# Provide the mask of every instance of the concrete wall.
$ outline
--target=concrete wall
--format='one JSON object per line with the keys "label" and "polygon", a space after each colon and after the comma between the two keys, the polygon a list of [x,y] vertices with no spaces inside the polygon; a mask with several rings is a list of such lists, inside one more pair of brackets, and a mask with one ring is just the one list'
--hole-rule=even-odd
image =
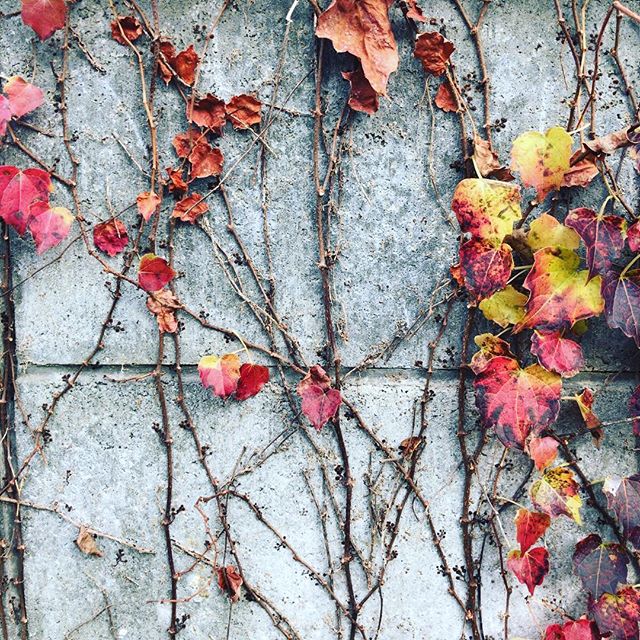
{"label": "concrete wall", "polygon": [[[157,331],[140,292],[126,284],[101,352],[61,401],[47,426],[47,447],[32,459],[21,490],[25,585],[29,637],[40,640],[123,638],[137,640],[165,637],[169,621],[169,576],[162,524],[166,483],[165,448],[153,427],[162,421],[153,377],[125,383],[116,380],[149,373],[156,364]],[[457,117],[432,110],[424,99],[424,73],[411,54],[412,35],[398,8],[393,10],[402,63],[375,118],[355,114],[341,162],[332,237],[338,256],[332,283],[343,367],[348,371],[427,313],[434,290],[446,280],[456,252],[458,234],[447,207],[460,174],[460,136]],[[261,507],[264,517],[346,602],[340,524],[321,473],[323,463],[342,518],[344,499],[337,442],[331,426],[318,433],[300,426],[290,408],[273,361],[255,352],[253,358],[271,366],[272,380],[260,395],[244,403],[222,402],[200,386],[195,366],[202,355],[240,348],[185,316],[181,332],[186,398],[216,478],[223,484],[241,469],[234,486]],[[279,109],[268,134],[267,173],[260,173],[259,144],[240,160],[226,184],[239,231],[260,273],[268,272],[261,205],[265,192],[278,311],[300,343],[307,362],[322,362],[325,334],[318,263],[312,166],[314,78],[313,12],[305,1],[295,8],[278,97]],[[79,241],[51,266],[30,277],[62,249],[37,258],[30,241],[11,236],[13,263],[14,296],[19,407],[15,406],[15,459],[19,464],[32,449],[34,433],[52,397],[91,352],[112,300],[107,276]],[[149,143],[135,58],[109,37],[109,4],[84,0],[71,7],[71,24],[105,73],[93,67],[73,40],[67,89],[74,150],[80,161],[78,193],[84,216],[91,224],[129,206],[149,182],[129,157],[148,167]],[[245,595],[232,607],[204,561],[179,580],[178,616],[188,615],[181,638],[303,638],[309,640],[348,637],[344,617],[338,625],[335,605],[306,569],[240,499],[229,498],[228,519],[247,580],[272,604],[262,606]],[[573,83],[571,58],[559,38],[553,1],[493,0],[482,31],[490,74],[493,119],[506,119],[493,135],[503,161],[517,133],[566,123]],[[464,631],[460,610],[449,594],[422,507],[411,498],[401,518],[397,547],[380,594],[368,600],[360,615],[368,638],[450,640]],[[426,446],[416,475],[462,595],[464,563],[459,525],[463,477],[457,435],[457,378],[465,304],[457,301],[436,353]],[[235,0],[224,13],[203,66],[201,88],[226,99],[240,92],[255,92],[267,102],[286,26],[287,0]],[[344,393],[378,437],[393,451],[415,429],[416,409],[424,388],[429,344],[438,333],[443,305],[388,357],[347,377]],[[198,227],[178,226],[175,241],[179,296],[187,306],[252,341],[268,345],[268,336],[223,276],[216,244],[235,257],[239,249],[225,229],[226,209],[216,195],[208,215],[215,243]],[[390,505],[389,522],[404,491],[392,464],[348,414],[342,419],[354,478],[353,536],[370,572],[353,562],[356,591],[361,598],[378,576],[389,534],[372,526],[371,511]],[[61,33],[40,44],[17,16],[0,20],[0,73],[30,77],[47,91],[47,103],[28,120],[53,135],[18,127],[20,138],[61,175],[72,170],[62,144],[57,92],[51,66],[61,68]],[[538,638],[545,623],[560,619],[556,606],[576,615],[585,609],[585,598],[569,565],[574,543],[593,529],[612,537],[594,510],[586,507],[584,527],[560,518],[546,537],[553,561],[550,575],[532,598],[512,579],[511,637]],[[188,568],[205,548],[206,531],[195,501],[213,494],[178,406],[171,340],[167,340],[163,380],[174,441],[174,507],[182,507],[171,527],[178,572]],[[596,408],[603,419],[624,418],[639,359],[632,343],[597,320],[583,340],[588,370],[567,384],[565,395],[588,385],[598,392]],[[600,451],[584,435],[571,444],[592,478],[636,472],[637,462],[629,426],[611,428]],[[504,592],[495,547],[479,521],[474,526],[474,555],[484,549],[481,571],[484,637],[503,638]],[[471,75],[469,93],[479,123],[482,101],[473,46],[453,2],[430,0],[423,8],[458,49],[454,55],[459,77]],[[161,29],[180,46],[200,42],[221,2],[160,0]],[[175,164],[170,139],[185,128],[184,107],[176,91],[159,86],[156,93],[161,168]],[[603,56],[598,131],[603,134],[631,120],[607,55]],[[344,61],[329,53],[324,88],[326,136],[330,136],[348,89],[338,73]],[[487,517],[481,487],[500,460],[502,446],[489,443],[473,491],[473,509]],[[638,80],[637,25],[624,21],[620,49],[632,82]],[[249,133],[228,131],[220,142],[230,168],[252,140]],[[509,496],[528,470],[525,458],[513,453],[499,486]],[[102,557],[84,555],[74,544],[81,523],[97,531]],[[236,564],[226,548],[213,500],[203,507],[219,545],[219,562]],[[603,190],[595,185],[588,193],[563,194],[561,207],[601,203]],[[628,200],[636,204],[638,183],[629,161],[619,175]],[[5,581],[9,637],[19,637],[14,618],[17,590]],[[32,165],[14,145],[0,147],[4,164]],[[605,3],[591,3],[589,37],[597,33]],[[569,431],[576,422],[576,409],[567,402],[559,423]],[[253,297],[256,293],[248,268],[238,260],[237,271]],[[284,616],[293,629],[282,634],[267,614]],[[55,201],[72,207],[69,191],[57,184]],[[507,537],[513,542],[512,509],[501,516]],[[5,504],[5,537],[11,536],[13,507]],[[477,434],[473,398],[469,397],[468,428]],[[9,14],[17,7],[13,0],[0,0],[0,11]],[[13,578],[17,561],[8,553],[5,571]],[[130,209],[122,216],[132,230],[137,215]],[[173,206],[169,197],[161,207],[164,222]],[[325,515],[325,536],[314,496]],[[480,3],[464,2],[475,16]]]}

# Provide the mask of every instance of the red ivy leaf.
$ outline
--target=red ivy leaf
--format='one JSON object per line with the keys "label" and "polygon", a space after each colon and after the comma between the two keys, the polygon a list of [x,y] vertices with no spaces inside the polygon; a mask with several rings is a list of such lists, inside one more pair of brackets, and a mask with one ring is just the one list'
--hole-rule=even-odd
{"label": "red ivy leaf", "polygon": [[531,353],[536,356],[540,364],[548,370],[557,373],[566,378],[575,376],[584,367],[584,358],[581,346],[572,340],[563,337],[560,331],[548,332],[542,332],[534,331],[531,338]]}
{"label": "red ivy leaf", "polygon": [[254,96],[247,94],[241,94],[231,98],[225,107],[227,118],[232,124],[234,129],[241,130],[247,129],[252,126],[260,124],[261,120],[261,111],[262,103]]}
{"label": "red ivy leaf", "polygon": [[165,333],[176,333],[178,326],[177,316],[175,312],[181,306],[178,300],[169,289],[163,289],[147,299],[147,307],[152,314],[156,316],[156,318],[160,332]]}
{"label": "red ivy leaf", "polygon": [[172,213],[172,217],[194,224],[198,218],[208,211],[208,206],[200,194],[192,194],[184,198],[176,204]]}
{"label": "red ivy leaf", "polygon": [[[434,101],[437,107],[446,112],[457,112],[461,111],[461,107],[460,107],[450,84],[448,81],[444,81],[439,87],[436,93]],[[481,171],[482,175],[485,175],[485,173]]]}
{"label": "red ivy leaf", "polygon": [[128,235],[126,226],[118,219],[113,218],[95,226],[93,230],[93,237],[95,246],[100,250],[112,257],[124,250],[128,243]]}
{"label": "red ivy leaf", "polygon": [[205,139],[205,135],[200,131],[194,128],[189,128],[186,132],[177,134],[173,139],[172,144],[179,158],[187,158],[196,145],[200,142]]}
{"label": "red ivy leaf", "polygon": [[514,265],[511,248],[505,242],[496,247],[490,241],[472,238],[463,244],[460,249],[460,275],[465,287],[476,301],[485,299],[506,286]]}
{"label": "red ivy leaf", "polygon": [[474,354],[469,365],[472,371],[476,374],[481,372],[494,357],[501,356],[514,357],[510,350],[509,344],[504,340],[489,333],[477,335],[474,339],[475,344],[479,347],[479,351]]}
{"label": "red ivy leaf", "polygon": [[628,228],[627,233],[627,238],[629,246],[632,252],[636,252],[640,251],[640,222],[636,222]]}
{"label": "red ivy leaf", "polygon": [[203,127],[211,129],[217,133],[221,133],[226,121],[226,113],[224,101],[209,93],[204,98],[194,99],[193,106],[190,99],[187,105],[187,120]]}
{"label": "red ivy leaf", "polygon": [[156,292],[163,288],[175,277],[176,273],[169,265],[165,259],[159,257],[152,253],[149,253],[142,256],[139,267],[138,280],[141,287],[149,292]]}
{"label": "red ivy leaf", "polygon": [[607,634],[611,640],[638,640],[638,622],[640,618],[640,593],[635,587],[627,586],[620,589],[616,594],[604,593],[590,608],[601,634]]}
{"label": "red ivy leaf", "polygon": [[414,56],[420,60],[425,71],[438,76],[445,72],[448,61],[455,48],[452,42],[448,41],[439,32],[429,32],[420,34],[416,40],[414,52]]}
{"label": "red ivy leaf", "polygon": [[41,106],[44,100],[44,95],[41,89],[18,76],[13,76],[8,79],[4,86],[4,92],[8,99],[12,115],[17,118],[27,114]]}
{"label": "red ivy leaf", "polygon": [[349,106],[354,110],[372,115],[379,109],[379,96],[373,88],[365,76],[360,65],[353,72],[342,72],[342,77],[350,82],[350,93],[348,101]]}
{"label": "red ivy leaf", "polygon": [[586,619],[575,620],[571,620],[562,625],[556,624],[548,626],[546,630],[544,640],[600,640],[600,636],[593,622]]}
{"label": "red ivy leaf", "polygon": [[10,121],[12,117],[12,113],[11,106],[8,99],[4,96],[0,94],[0,139],[6,134],[7,125]]}
{"label": "red ivy leaf", "polygon": [[190,86],[194,84],[196,69],[199,61],[199,57],[192,44],[188,48],[178,53],[170,62],[178,77],[185,85]]}
{"label": "red ivy leaf", "polygon": [[516,538],[520,546],[521,553],[524,553],[537,542],[546,531],[550,524],[550,518],[547,514],[530,511],[521,507],[517,513],[515,518],[516,532]]}
{"label": "red ivy leaf", "polygon": [[585,425],[591,432],[597,446],[599,447],[604,437],[604,431],[600,428],[601,422],[593,410],[594,396],[592,391],[588,388],[584,388],[581,393],[575,396],[578,407]]}
{"label": "red ivy leaf", "polygon": [[606,319],[609,327],[620,329],[626,336],[635,340],[637,346],[640,347],[640,269],[635,269],[623,274],[613,269],[604,276],[602,287],[602,294],[604,298]]}
{"label": "red ivy leaf", "polygon": [[635,474],[625,478],[615,476],[606,478],[603,487],[603,492],[607,498],[607,507],[614,512],[619,522],[622,526],[625,537],[636,547],[640,548],[640,474]]}
{"label": "red ivy leaf", "polygon": [[542,438],[534,437],[530,438],[527,443],[527,450],[537,469],[542,470],[549,466],[556,458],[559,444],[555,438],[547,436]]}
{"label": "red ivy leaf", "polygon": [[358,3],[351,0],[334,0],[331,4],[318,18],[316,32],[317,37],[330,39],[336,51],[340,53],[348,52],[360,60],[365,76],[375,92],[385,96],[389,75],[398,68],[398,54],[397,47],[389,19],[388,12],[393,0],[364,0]]}
{"label": "red ivy leaf", "polygon": [[583,503],[578,492],[579,488],[572,471],[565,467],[556,467],[545,470],[543,476],[532,485],[530,492],[532,503],[536,509],[553,517],[565,515],[581,524],[580,508]]}
{"label": "red ivy leaf", "polygon": [[262,388],[269,380],[270,375],[267,367],[260,365],[246,363],[241,365],[240,370],[240,376],[235,394],[236,399],[242,401],[254,396],[258,394]]}
{"label": "red ivy leaf", "polygon": [[297,386],[297,393],[302,399],[302,412],[319,432],[326,422],[335,416],[342,402],[341,394],[338,390],[331,388],[331,382],[323,368],[315,364]]}
{"label": "red ivy leaf", "polygon": [[176,54],[174,45],[167,37],[161,37],[159,40],[159,50],[160,54],[158,62],[158,70],[159,74],[165,82],[168,85],[172,78],[174,73],[171,67]]}
{"label": "red ivy leaf", "polygon": [[514,358],[499,356],[490,360],[488,364],[476,377],[474,383],[476,402],[485,426],[495,428],[498,438],[507,447],[515,446],[522,449],[530,433],[538,433],[555,421],[559,411],[561,390],[561,378],[556,374],[547,371],[538,365],[532,365],[523,370]]}
{"label": "red ivy leaf", "polygon": [[142,27],[139,21],[135,16],[131,15],[132,16],[120,16],[111,22],[111,32],[113,39],[121,45],[128,46],[127,40],[132,43],[139,38],[143,32]]}
{"label": "red ivy leaf", "polygon": [[580,208],[570,211],[565,220],[565,226],[572,228],[580,235],[586,247],[586,258],[590,277],[599,274],[604,274],[621,254],[624,249],[625,242],[626,222],[621,216],[613,215],[602,215],[588,208]]}
{"label": "red ivy leaf", "polygon": [[57,207],[51,208],[44,202],[31,207],[32,212],[39,210],[29,222],[29,229],[35,241],[37,254],[41,254],[51,248],[55,247],[68,236],[74,217],[69,210],[63,207]]}
{"label": "red ivy leaf", "polygon": [[52,190],[50,175],[41,169],[27,169],[23,171],[13,166],[0,166],[0,217],[17,231],[19,235],[23,235],[33,215],[32,206],[37,203],[48,203],[49,194]]}
{"label": "red ivy leaf", "polygon": [[240,597],[240,589],[243,583],[243,578],[233,566],[217,567],[218,584],[221,590],[227,593],[232,602],[237,602]]}
{"label": "red ivy leaf", "polygon": [[240,360],[236,354],[227,354],[220,357],[215,355],[205,356],[199,361],[198,370],[202,384],[206,388],[212,388],[215,395],[225,399],[235,392],[237,387],[240,376]]}
{"label": "red ivy leaf", "polygon": [[148,221],[156,210],[161,201],[160,197],[153,192],[143,192],[138,195],[136,200],[138,211],[145,221]]}
{"label": "red ivy leaf", "polygon": [[48,39],[55,31],[64,27],[67,13],[67,6],[65,0],[22,0],[21,14],[23,23],[31,27],[42,41]]}
{"label": "red ivy leaf", "polygon": [[598,599],[604,592],[615,593],[618,585],[626,583],[627,577],[627,565],[630,560],[625,550],[621,545],[613,543],[603,543],[599,535],[591,534],[577,543],[573,557],[573,564],[575,573],[580,579],[585,589],[594,599]]}
{"label": "red ivy leaf", "polygon": [[188,185],[183,178],[182,171],[178,169],[174,169],[169,167],[166,170],[169,177],[169,181],[168,186],[170,192],[182,192],[187,190]]}
{"label": "red ivy leaf", "polygon": [[547,550],[542,546],[527,550],[523,555],[519,550],[514,550],[509,553],[507,561],[507,566],[514,574],[519,581],[526,585],[531,595],[533,595],[536,587],[542,584],[549,570],[549,555]]}
{"label": "red ivy leaf", "polygon": [[640,385],[635,388],[635,389],[629,399],[628,404],[629,417],[634,418],[632,422],[634,435],[640,436]]}
{"label": "red ivy leaf", "polygon": [[208,142],[199,142],[190,153],[188,158],[191,164],[191,170],[189,175],[190,179],[221,175],[222,172],[224,159],[221,149],[212,147]]}

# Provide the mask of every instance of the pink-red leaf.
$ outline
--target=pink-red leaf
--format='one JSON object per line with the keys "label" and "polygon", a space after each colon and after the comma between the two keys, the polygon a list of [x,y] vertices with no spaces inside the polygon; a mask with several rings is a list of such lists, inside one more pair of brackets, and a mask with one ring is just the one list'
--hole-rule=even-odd
{"label": "pink-red leaf", "polygon": [[96,225],[93,230],[94,245],[100,250],[112,257],[123,251],[127,245],[129,240],[126,226],[123,222],[115,218],[113,218],[102,223]]}
{"label": "pink-red leaf", "polygon": [[44,102],[44,95],[41,89],[18,76],[13,76],[8,79],[4,86],[4,92],[10,104],[11,112],[14,117],[19,118],[29,113],[39,107]]}
{"label": "pink-red leaf", "polygon": [[517,513],[515,518],[516,532],[516,538],[520,546],[521,553],[524,553],[537,542],[546,531],[550,524],[550,518],[547,514],[530,511],[521,507]]}
{"label": "pink-red leaf", "polygon": [[543,470],[553,463],[557,456],[557,452],[559,445],[558,441],[549,435],[544,437],[531,437],[527,442],[526,449],[538,470]]}
{"label": "pink-red leaf", "polygon": [[221,357],[214,355],[204,356],[200,361],[198,365],[198,370],[202,384],[206,388],[211,388],[216,396],[223,398],[227,398],[236,391],[240,377],[240,360],[236,354],[226,354]]}
{"label": "pink-red leaf", "polygon": [[164,288],[176,275],[175,271],[170,267],[166,260],[151,253],[142,256],[139,267],[138,280],[141,287],[147,291],[154,292]]}
{"label": "pink-red leaf", "polygon": [[218,584],[219,588],[229,596],[231,602],[238,602],[240,598],[240,589],[243,583],[243,578],[234,566],[229,565],[229,566],[217,568]]}
{"label": "pink-red leaf", "polygon": [[0,166],[0,218],[10,225],[22,236],[26,230],[27,226],[34,214],[31,210],[33,205],[37,203],[43,203],[48,204],[49,195],[52,189],[50,175],[41,169],[27,169],[22,171],[12,166]]}
{"label": "pink-red leaf", "polygon": [[556,624],[548,626],[546,630],[544,640],[600,640],[600,636],[594,622],[583,618],[578,620],[570,620],[562,625]]}
{"label": "pink-red leaf", "polygon": [[[40,254],[57,245],[61,242],[68,236],[74,217],[69,210],[63,207],[57,207],[51,208],[46,204],[42,202],[42,206],[29,223],[29,229],[35,241],[37,254]],[[32,212],[36,208],[32,205]]]}
{"label": "pink-red leaf", "polygon": [[531,595],[533,595],[536,587],[542,584],[549,570],[549,555],[547,550],[542,546],[527,550],[524,554],[518,550],[514,550],[509,553],[507,561],[507,566],[515,575],[518,581],[526,585]]}
{"label": "pink-red leaf", "polygon": [[341,394],[338,390],[331,388],[331,382],[323,368],[315,364],[297,386],[297,393],[302,399],[302,411],[316,429],[320,430],[326,422],[335,416],[342,402]]}
{"label": "pink-red leaf", "polygon": [[241,365],[240,370],[240,376],[235,394],[236,399],[241,401],[254,396],[258,394],[263,387],[269,380],[270,375],[267,367],[260,365],[246,363]]}
{"label": "pink-red leaf", "polygon": [[138,195],[136,200],[138,211],[145,221],[148,221],[157,209],[161,201],[160,197],[153,192],[143,192]]}
{"label": "pink-red leaf", "polygon": [[581,346],[573,340],[564,337],[560,331],[542,332],[534,331],[531,338],[531,353],[536,356],[540,364],[548,370],[557,373],[566,378],[575,376],[584,367],[584,358]]}
{"label": "pink-red leaf", "polygon": [[372,115],[379,109],[379,96],[373,88],[365,76],[361,67],[360,65],[353,72],[342,72],[342,76],[350,83],[350,92],[348,102],[349,106],[354,110]]}
{"label": "pink-red leaf", "polygon": [[630,250],[636,252],[640,251],[640,221],[636,222],[629,227],[627,231],[627,238]]}
{"label": "pink-red leaf", "polygon": [[11,106],[8,99],[4,96],[0,94],[0,139],[6,134],[7,125],[10,121],[12,117],[12,113]]}
{"label": "pink-red leaf", "polygon": [[34,30],[41,40],[45,40],[51,36],[55,31],[64,27],[67,13],[67,5],[65,0],[22,0],[22,4],[21,13],[23,22]]}

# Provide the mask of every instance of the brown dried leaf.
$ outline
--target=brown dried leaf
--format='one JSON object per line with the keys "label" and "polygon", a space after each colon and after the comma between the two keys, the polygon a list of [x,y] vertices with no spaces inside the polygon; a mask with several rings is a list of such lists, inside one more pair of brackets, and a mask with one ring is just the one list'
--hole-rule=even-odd
{"label": "brown dried leaf", "polygon": [[343,72],[341,76],[350,82],[350,93],[348,103],[353,110],[363,112],[371,115],[377,111],[379,107],[379,97],[370,84],[364,74],[361,65],[352,72]]}
{"label": "brown dried leaf", "polygon": [[85,526],[81,526],[77,537],[75,541],[76,544],[80,550],[87,555],[92,555],[102,557],[103,553],[97,545],[94,535]]}
{"label": "brown dried leaf", "polygon": [[455,48],[452,42],[448,41],[438,32],[428,32],[420,35],[416,40],[414,52],[414,56],[420,60],[426,72],[436,75],[441,75],[445,70],[449,59]]}
{"label": "brown dried leaf", "polygon": [[446,112],[458,112],[463,111],[459,105],[454,92],[448,80],[445,80],[439,87],[434,100],[436,106]]}

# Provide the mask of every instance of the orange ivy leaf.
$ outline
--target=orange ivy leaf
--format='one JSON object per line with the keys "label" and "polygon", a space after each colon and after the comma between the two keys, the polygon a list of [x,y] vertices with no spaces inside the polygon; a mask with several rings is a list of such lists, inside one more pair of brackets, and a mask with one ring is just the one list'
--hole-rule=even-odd
{"label": "orange ivy leaf", "polygon": [[548,370],[567,378],[575,376],[584,367],[584,358],[581,346],[573,340],[563,337],[562,333],[558,331],[545,332],[541,331],[534,331],[531,338],[531,353],[536,356],[540,364]]}
{"label": "orange ivy leaf", "polygon": [[139,267],[138,277],[138,281],[141,287],[149,292],[156,292],[163,288],[175,277],[176,273],[169,265],[166,260],[151,253],[149,253],[142,256]]}
{"label": "orange ivy leaf", "polygon": [[21,10],[21,14],[23,22],[34,30],[38,36],[40,40],[44,41],[52,35],[55,31],[63,28],[65,24],[67,13],[67,5],[65,0],[22,0]]}
{"label": "orange ivy leaf", "polygon": [[306,375],[299,383],[297,387],[297,393],[302,399],[302,412],[319,432],[326,422],[335,416],[342,402],[341,394],[338,390],[331,388],[331,381],[322,367],[318,365],[313,365]]}
{"label": "orange ivy leaf", "polygon": [[159,37],[159,52],[160,54],[158,62],[158,72],[166,84],[168,85],[174,74],[174,72],[171,66],[176,54],[175,48],[172,42],[167,37]]}
{"label": "orange ivy leaf", "polygon": [[459,276],[465,287],[476,301],[484,299],[506,286],[511,274],[514,265],[511,247],[505,243],[495,246],[489,241],[481,239],[472,238],[463,244],[460,249],[460,267]]}
{"label": "orange ivy leaf", "polygon": [[625,536],[635,547],[640,548],[640,474],[635,474],[625,478],[614,476],[606,478],[603,487],[603,492],[607,498],[607,507],[613,511],[622,527]]}
{"label": "orange ivy leaf", "polygon": [[58,207],[50,208],[48,204],[43,202],[31,207],[34,216],[29,223],[29,229],[35,241],[37,254],[41,254],[51,248],[55,247],[68,236],[74,217],[69,210],[63,207]]}
{"label": "orange ivy leaf", "polygon": [[200,216],[201,216],[208,210],[208,206],[200,194],[192,194],[184,198],[176,204],[172,213],[172,217],[194,224]]}
{"label": "orange ivy leaf", "polygon": [[254,396],[258,394],[263,387],[269,380],[270,375],[267,367],[260,365],[246,363],[241,365],[240,370],[240,376],[235,394],[236,399],[242,401]]}
{"label": "orange ivy leaf", "polygon": [[580,579],[585,589],[594,599],[598,599],[604,592],[615,593],[619,585],[627,582],[627,566],[630,560],[625,550],[621,545],[614,543],[604,543],[599,535],[591,534],[577,543],[573,557],[573,564],[575,573]]}
{"label": "orange ivy leaf", "polygon": [[27,169],[23,171],[13,166],[0,166],[0,218],[15,229],[19,235],[23,235],[33,215],[32,206],[38,203],[48,204],[49,194],[53,189],[50,176],[47,172],[40,169]]}
{"label": "orange ivy leaf", "polygon": [[582,502],[578,492],[579,488],[572,471],[566,467],[554,467],[545,471],[542,477],[532,485],[530,492],[532,503],[536,509],[553,517],[564,515],[572,519],[577,523],[581,524],[580,510]]}
{"label": "orange ivy leaf", "polygon": [[139,21],[135,16],[132,15],[128,16],[118,16],[118,18],[112,21],[110,26],[112,37],[115,41],[124,46],[128,46],[127,40],[131,43],[138,39],[143,34],[142,26]]}
{"label": "orange ivy leaf", "polygon": [[552,127],[544,134],[534,131],[524,133],[517,137],[513,144],[511,155],[512,159],[512,168],[520,173],[523,183],[527,186],[536,188],[537,200],[541,202],[549,192],[559,189],[562,184],[564,176],[570,168],[570,162],[572,141],[570,135],[561,127]]}
{"label": "orange ivy leaf", "polygon": [[348,52],[360,60],[364,75],[375,92],[385,96],[389,75],[398,68],[398,54],[396,42],[392,31],[388,13],[392,0],[369,0],[355,3],[351,0],[334,0],[317,19],[316,36],[331,40],[335,50],[340,53]]}
{"label": "orange ivy leaf", "polygon": [[555,438],[548,436],[543,437],[532,437],[528,439],[526,446],[527,452],[538,470],[542,471],[555,461],[559,444]]}
{"label": "orange ivy leaf", "polygon": [[189,128],[186,132],[177,134],[173,139],[172,144],[179,158],[187,158],[196,145],[201,141],[205,139],[205,137],[203,133],[197,129],[193,128]]}
{"label": "orange ivy leaf", "polygon": [[446,69],[447,62],[455,49],[453,43],[447,40],[439,32],[429,32],[421,34],[417,37],[413,55],[420,60],[425,71],[434,75],[441,75]]}
{"label": "orange ivy leaf", "polygon": [[187,190],[188,186],[183,177],[182,170],[176,169],[170,167],[166,169],[166,170],[169,177],[168,188],[170,192],[182,192]]}
{"label": "orange ivy leaf", "polygon": [[586,259],[590,277],[599,274],[604,274],[611,266],[614,261],[621,255],[625,245],[626,221],[621,216],[613,215],[602,215],[591,209],[582,207],[569,212],[565,220],[565,225],[575,230],[581,237],[586,247]]}
{"label": "orange ivy leaf", "polygon": [[638,624],[640,620],[640,592],[635,586],[625,586],[618,590],[615,594],[605,593],[595,602],[589,605],[600,633],[613,640],[638,640]]}
{"label": "orange ivy leaf", "polygon": [[454,92],[448,80],[445,80],[439,87],[434,98],[434,102],[437,107],[446,112],[454,112],[456,113],[461,111],[461,107],[459,105]]}
{"label": "orange ivy leaf", "polygon": [[147,299],[147,307],[151,313],[155,316],[161,333],[176,333],[178,326],[176,311],[181,306],[178,300],[169,289],[162,289]]}
{"label": "orange ivy leaf", "polygon": [[475,344],[479,347],[479,351],[474,354],[469,365],[472,371],[476,374],[483,370],[492,359],[498,356],[514,357],[510,350],[509,344],[504,340],[490,333],[485,333],[477,336],[474,339]]}
{"label": "orange ivy leaf", "polygon": [[29,113],[42,105],[44,99],[44,95],[41,89],[18,76],[12,76],[6,82],[3,89],[9,102],[11,112],[14,117],[19,118]]}
{"label": "orange ivy leaf", "polygon": [[178,77],[185,85],[190,86],[194,84],[196,69],[199,61],[199,57],[192,44],[188,48],[178,53],[170,62]]}
{"label": "orange ivy leaf", "polygon": [[240,375],[240,358],[235,354],[226,354],[221,357],[214,355],[205,356],[199,361],[198,370],[202,384],[206,388],[211,388],[216,396],[223,398],[227,398],[236,391]]}
{"label": "orange ivy leaf", "polygon": [[420,22],[426,22],[427,18],[425,17],[423,12],[416,0],[406,0],[407,10],[406,17],[414,20]]}
{"label": "orange ivy leaf", "polygon": [[342,77],[350,82],[350,92],[348,102],[349,106],[354,110],[372,115],[379,109],[379,95],[373,88],[363,73],[362,67],[359,65],[353,72],[342,72]]}
{"label": "orange ivy leaf", "polygon": [[191,179],[220,175],[222,172],[224,159],[221,149],[212,147],[208,142],[198,142],[189,155],[188,159],[191,164],[191,169],[189,175]]}
{"label": "orange ivy leaf", "polygon": [[599,315],[605,306],[600,292],[601,280],[600,275],[590,279],[587,270],[579,270],[580,260],[577,254],[567,249],[548,247],[537,251],[534,256],[534,263],[524,282],[524,288],[530,292],[525,317],[513,330],[517,332],[525,328],[536,328],[549,331],[569,328],[580,320]]}
{"label": "orange ivy leaf", "polygon": [[123,251],[127,245],[129,240],[126,226],[118,219],[113,218],[95,226],[93,232],[94,245],[100,250],[112,257]]}
{"label": "orange ivy leaf", "polygon": [[262,105],[261,101],[254,96],[249,94],[241,94],[231,98],[225,107],[228,120],[232,123],[234,129],[241,130],[247,129],[252,126],[260,124],[261,120],[261,109]]}
{"label": "orange ivy leaf", "polygon": [[219,134],[221,133],[226,121],[226,111],[224,101],[218,98],[212,94],[208,93],[205,97],[193,100],[193,107],[190,99],[187,105],[187,120],[203,127],[208,128]]}
{"label": "orange ivy leaf", "polygon": [[550,518],[547,514],[530,511],[520,507],[514,519],[516,527],[516,538],[522,553],[526,552],[531,547],[544,535],[550,524]]}
{"label": "orange ivy leaf", "polygon": [[232,602],[237,602],[240,597],[240,590],[243,583],[243,579],[234,566],[229,565],[229,566],[217,568],[218,584],[221,590],[227,594]]}
{"label": "orange ivy leaf", "polygon": [[572,156],[570,160],[570,169],[563,175],[562,187],[571,187],[575,186],[586,187],[599,172],[594,157],[591,153],[586,157],[576,162],[577,157],[582,154],[582,150],[577,150]]}
{"label": "orange ivy leaf", "polygon": [[161,201],[160,197],[153,192],[143,192],[138,195],[136,200],[138,211],[145,221],[148,221],[156,210]]}
{"label": "orange ivy leaf", "polygon": [[536,587],[542,584],[549,570],[549,555],[547,550],[543,547],[537,547],[522,553],[518,550],[512,550],[508,555],[507,562],[507,566],[514,574],[519,582],[526,585],[531,595],[533,595]]}
{"label": "orange ivy leaf", "polygon": [[493,427],[500,441],[507,447],[515,446],[522,449],[530,433],[538,433],[555,421],[559,410],[561,390],[561,378],[556,374],[547,371],[538,365],[531,365],[523,370],[514,358],[502,356],[491,358],[487,365],[476,377],[474,383],[476,402],[484,425],[488,428]]}

